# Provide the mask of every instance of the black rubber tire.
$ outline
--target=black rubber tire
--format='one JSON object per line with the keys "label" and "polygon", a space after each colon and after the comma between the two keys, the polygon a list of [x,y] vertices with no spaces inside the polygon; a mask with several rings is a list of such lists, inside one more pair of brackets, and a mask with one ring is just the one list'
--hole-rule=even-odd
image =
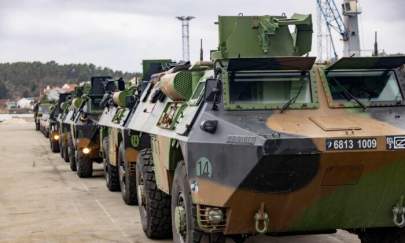
{"label": "black rubber tire", "polygon": [[67,146],[64,146],[62,151],[63,155],[63,159],[66,163],[70,163],[69,153],[68,148]]}
{"label": "black rubber tire", "polygon": [[108,137],[104,137],[106,138],[103,138],[103,159],[104,175],[106,183],[106,187],[107,187],[109,191],[120,191],[120,187],[118,173],[118,168],[117,166],[113,166],[109,161],[109,142]]}
{"label": "black rubber tire", "polygon": [[120,191],[120,185],[118,175],[118,167],[112,165],[107,162],[106,163],[106,172],[105,170],[106,185],[109,190],[110,191],[114,192],[116,191]]}
{"label": "black rubber tire", "polygon": [[[215,234],[209,235],[198,230],[198,224],[196,221],[196,209],[192,202],[190,186],[188,180],[185,163],[181,161],[179,162],[175,171],[172,189],[171,205],[172,225],[173,243],[194,243],[207,242],[224,243],[226,239],[224,235],[220,234]],[[176,207],[180,201],[185,208],[186,218],[186,232],[184,232],[184,235],[179,234],[175,224],[175,211]]]}
{"label": "black rubber tire", "polygon": [[124,201],[127,205],[137,205],[138,203],[137,193],[136,172],[136,162],[129,162],[124,159],[125,150],[124,148],[124,144],[120,143],[118,156],[119,168],[118,166],[119,180],[122,197]]}
{"label": "black rubber tire", "polygon": [[140,152],[136,170],[137,184],[143,188],[143,196],[138,195],[139,203],[139,209],[141,220],[143,230],[148,238],[155,239],[166,239],[171,237],[171,222],[170,205],[171,199],[169,195],[158,189],[155,178],[151,149],[145,149]]}
{"label": "black rubber tire", "polygon": [[381,228],[379,229],[366,229],[365,231],[357,233],[359,238],[360,239],[362,243],[405,243],[405,231],[401,229],[393,228]]}
{"label": "black rubber tire", "polygon": [[59,148],[59,142],[57,141],[53,141],[52,139],[50,140],[51,146],[51,151],[54,153],[59,153],[60,149]]}
{"label": "black rubber tire", "polygon": [[35,130],[38,131],[40,130],[40,124],[36,122],[35,123]]}
{"label": "black rubber tire", "polygon": [[61,135],[61,138],[60,138],[58,143],[59,145],[59,149],[60,147],[59,152],[60,156],[63,160],[63,140]]}
{"label": "black rubber tire", "polygon": [[76,154],[75,150],[71,136],[69,136],[68,141],[68,153],[70,168],[73,171],[77,171],[77,168],[75,154]]}
{"label": "black rubber tire", "polygon": [[86,156],[82,154],[82,152],[76,150],[75,157],[76,160],[77,174],[79,178],[87,178],[92,177],[93,171],[93,161]]}
{"label": "black rubber tire", "polygon": [[61,151],[62,157],[65,162],[67,163],[71,162],[69,160],[69,153],[67,144],[64,142],[62,142]]}

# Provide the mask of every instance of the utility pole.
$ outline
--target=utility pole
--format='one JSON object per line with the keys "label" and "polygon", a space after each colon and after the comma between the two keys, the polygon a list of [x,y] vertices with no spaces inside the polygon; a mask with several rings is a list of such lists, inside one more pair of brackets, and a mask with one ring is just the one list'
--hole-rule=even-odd
{"label": "utility pole", "polygon": [[374,47],[373,56],[377,57],[378,56],[379,56],[378,41],[378,33],[376,30],[375,35],[375,40]]}
{"label": "utility pole", "polygon": [[203,43],[203,39],[201,39],[200,42],[200,61],[203,61],[204,60],[204,56]]}
{"label": "utility pole", "polygon": [[183,61],[190,61],[190,54],[189,35],[189,22],[196,17],[191,16],[177,16],[176,18],[181,21],[182,27],[182,51]]}

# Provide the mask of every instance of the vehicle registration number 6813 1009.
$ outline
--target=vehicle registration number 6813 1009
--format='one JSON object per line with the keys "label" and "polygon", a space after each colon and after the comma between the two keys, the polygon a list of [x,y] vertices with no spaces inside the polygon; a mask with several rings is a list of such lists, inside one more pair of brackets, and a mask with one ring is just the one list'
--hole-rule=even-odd
{"label": "vehicle registration number 6813 1009", "polygon": [[375,138],[355,138],[351,139],[327,139],[326,142],[326,150],[372,150],[377,148],[377,139]]}

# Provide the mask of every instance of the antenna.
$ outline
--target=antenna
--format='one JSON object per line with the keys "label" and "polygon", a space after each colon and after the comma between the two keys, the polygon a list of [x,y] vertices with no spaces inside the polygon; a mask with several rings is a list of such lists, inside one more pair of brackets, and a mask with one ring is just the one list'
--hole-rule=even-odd
{"label": "antenna", "polygon": [[378,56],[379,56],[378,41],[378,33],[376,30],[375,34],[375,38],[374,49],[373,56],[377,57]]}
{"label": "antenna", "polygon": [[189,36],[189,22],[196,17],[191,16],[177,16],[176,18],[181,21],[182,25],[182,49],[183,61],[190,61],[190,55]]}
{"label": "antenna", "polygon": [[203,44],[203,40],[201,37],[200,42],[200,61],[203,61],[204,59],[204,55]]}

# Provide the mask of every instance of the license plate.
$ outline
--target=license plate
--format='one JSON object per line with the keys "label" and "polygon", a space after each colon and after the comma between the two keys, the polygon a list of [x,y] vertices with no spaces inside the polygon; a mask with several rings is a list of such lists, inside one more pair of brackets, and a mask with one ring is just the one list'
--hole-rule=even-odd
{"label": "license plate", "polygon": [[404,150],[405,148],[405,136],[391,136],[386,138],[387,148],[389,150]]}
{"label": "license plate", "polygon": [[328,151],[335,150],[372,150],[377,148],[377,139],[375,138],[356,138],[354,139],[327,139],[326,142],[326,150],[330,150]]}

